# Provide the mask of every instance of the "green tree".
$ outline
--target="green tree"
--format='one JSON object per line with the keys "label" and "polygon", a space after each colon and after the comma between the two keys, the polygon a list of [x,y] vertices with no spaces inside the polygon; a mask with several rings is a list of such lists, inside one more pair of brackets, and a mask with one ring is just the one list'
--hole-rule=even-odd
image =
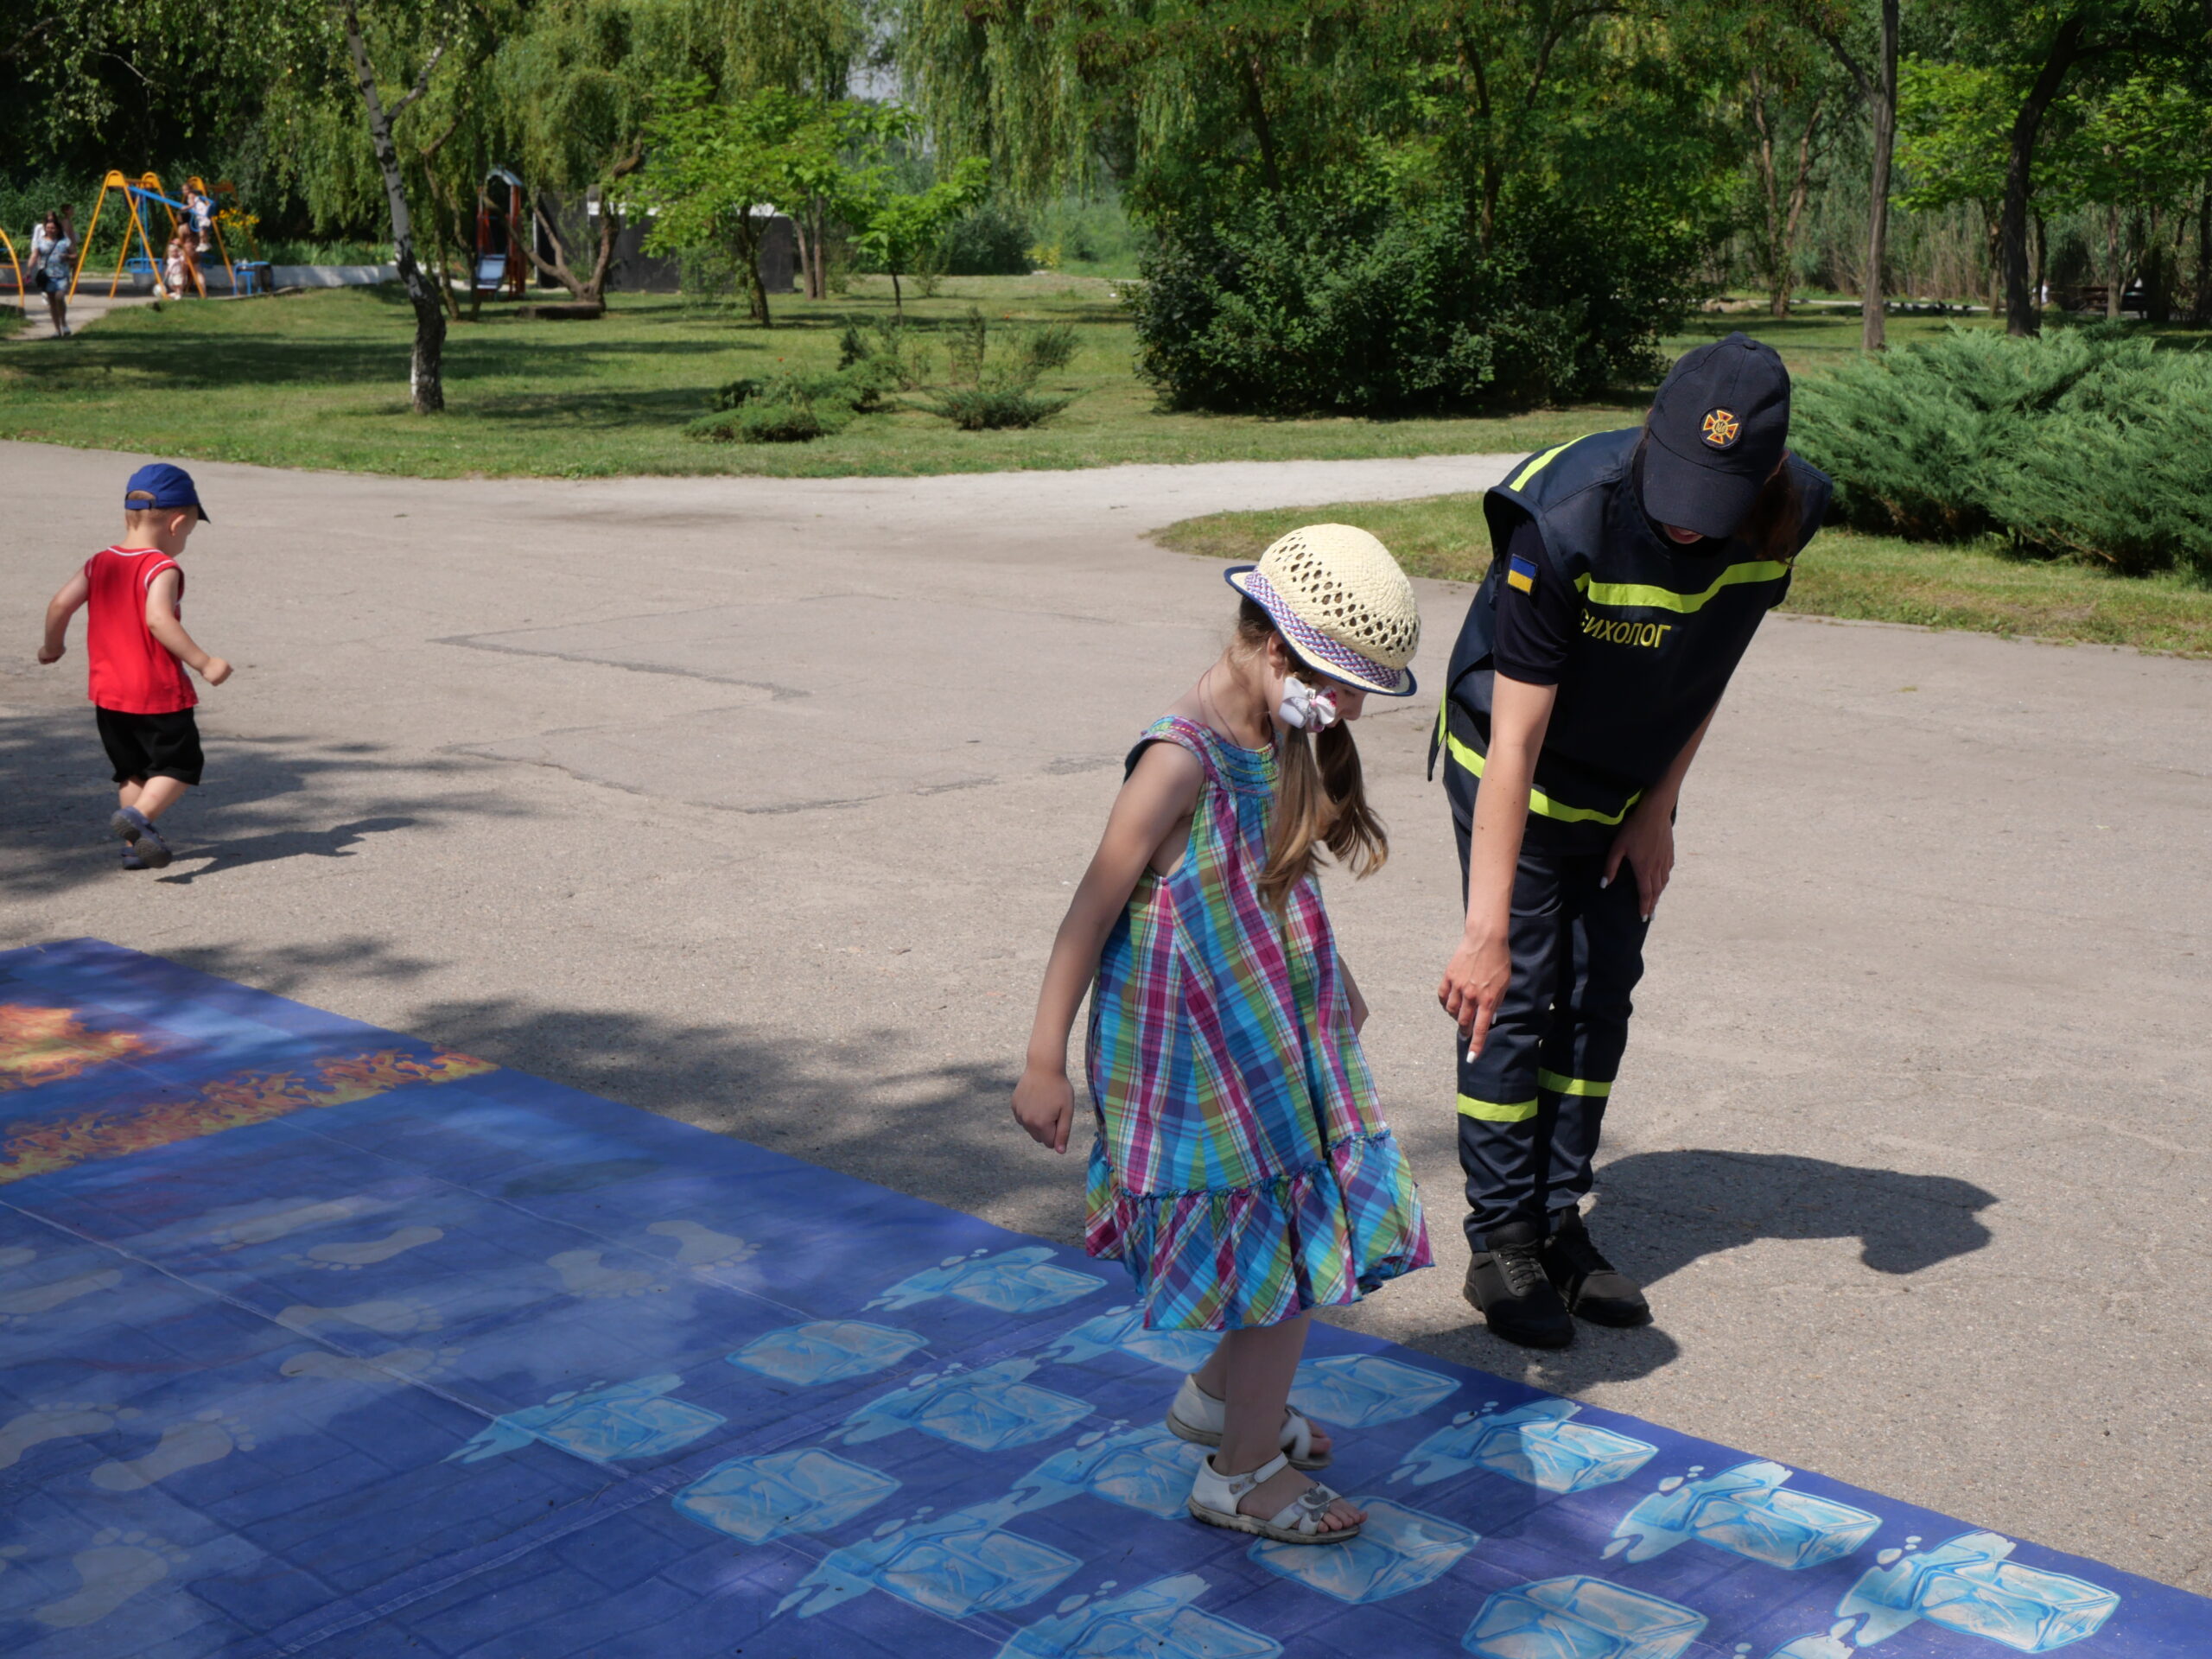
{"label": "green tree", "polygon": [[874,156],[884,118],[853,100],[819,101],[774,86],[726,100],[717,99],[703,79],[664,88],[659,108],[645,128],[646,157],[637,175],[639,194],[656,213],[646,246],[664,252],[717,248],[734,259],[745,286],[751,315],[764,328],[771,324],[768,296],[758,269],[760,249],[772,214],[810,203],[842,217],[874,210],[880,190]]}
{"label": "green tree", "polygon": [[892,276],[895,308],[904,313],[900,275],[910,272],[940,243],[950,228],[988,197],[989,177],[988,162],[971,156],[957,163],[947,175],[918,192],[905,192],[887,188],[854,200],[851,208],[857,228],[854,243],[865,257]]}

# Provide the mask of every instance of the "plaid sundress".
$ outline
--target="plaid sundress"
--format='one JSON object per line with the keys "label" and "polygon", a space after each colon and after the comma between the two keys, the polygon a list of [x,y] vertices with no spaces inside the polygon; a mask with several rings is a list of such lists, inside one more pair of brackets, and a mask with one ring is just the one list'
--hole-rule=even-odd
{"label": "plaid sundress", "polygon": [[1278,916],[1259,897],[1276,774],[1275,752],[1241,749],[1198,721],[1171,715],[1149,728],[1140,744],[1169,741],[1195,754],[1206,770],[1184,855],[1172,875],[1146,871],[1103,949],[1092,995],[1085,1064],[1098,1125],[1088,1173],[1086,1247],[1091,1256],[1122,1259],[1139,1286],[1147,1329],[1224,1330],[1278,1324],[1309,1308],[1351,1303],[1386,1280],[1432,1262],[1417,1191],[1376,1102],[1317,881],[1302,881]]}

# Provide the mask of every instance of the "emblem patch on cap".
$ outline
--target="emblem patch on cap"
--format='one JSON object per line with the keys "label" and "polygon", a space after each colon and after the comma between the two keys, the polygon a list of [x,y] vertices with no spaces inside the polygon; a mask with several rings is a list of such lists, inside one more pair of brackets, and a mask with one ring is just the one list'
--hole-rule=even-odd
{"label": "emblem patch on cap", "polygon": [[1701,433],[1705,442],[1716,448],[1725,449],[1732,446],[1740,435],[1741,423],[1734,413],[1724,408],[1716,408],[1706,413],[1701,424]]}

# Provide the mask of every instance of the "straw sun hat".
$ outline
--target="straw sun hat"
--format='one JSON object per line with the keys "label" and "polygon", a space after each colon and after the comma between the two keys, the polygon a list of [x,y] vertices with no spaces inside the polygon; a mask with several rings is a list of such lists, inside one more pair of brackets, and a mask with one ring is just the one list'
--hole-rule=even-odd
{"label": "straw sun hat", "polygon": [[1324,523],[1294,530],[1267,548],[1257,563],[1231,567],[1224,575],[1230,584],[1265,608],[1293,651],[1307,665],[1324,675],[1383,696],[1408,696],[1416,688],[1408,664],[1419,645],[1420,625],[1416,601],[1408,579],[1382,542],[1363,529]]}

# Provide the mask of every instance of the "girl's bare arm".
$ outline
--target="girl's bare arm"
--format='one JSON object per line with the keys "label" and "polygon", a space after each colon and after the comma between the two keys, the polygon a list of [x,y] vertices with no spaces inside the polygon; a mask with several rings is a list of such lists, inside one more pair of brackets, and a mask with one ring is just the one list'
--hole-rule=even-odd
{"label": "girl's bare arm", "polygon": [[1041,987],[1022,1077],[1014,1092],[1014,1115],[1033,1138],[1058,1153],[1066,1149],[1072,1116],[1072,1091],[1066,1076],[1066,1049],[1076,1016],[1096,971],[1100,953],[1152,857],[1179,823],[1193,811],[1205,774],[1198,757],[1173,743],[1155,742],[1148,746],[1116,800],[1099,847],[1077,887],[1055,938]]}
{"label": "girl's bare arm", "polygon": [[220,685],[232,673],[232,664],[199,647],[182,626],[175,607],[181,582],[176,569],[168,569],[157,575],[149,587],[146,615],[147,626],[156,640],[187,666],[199,672],[212,685]]}

